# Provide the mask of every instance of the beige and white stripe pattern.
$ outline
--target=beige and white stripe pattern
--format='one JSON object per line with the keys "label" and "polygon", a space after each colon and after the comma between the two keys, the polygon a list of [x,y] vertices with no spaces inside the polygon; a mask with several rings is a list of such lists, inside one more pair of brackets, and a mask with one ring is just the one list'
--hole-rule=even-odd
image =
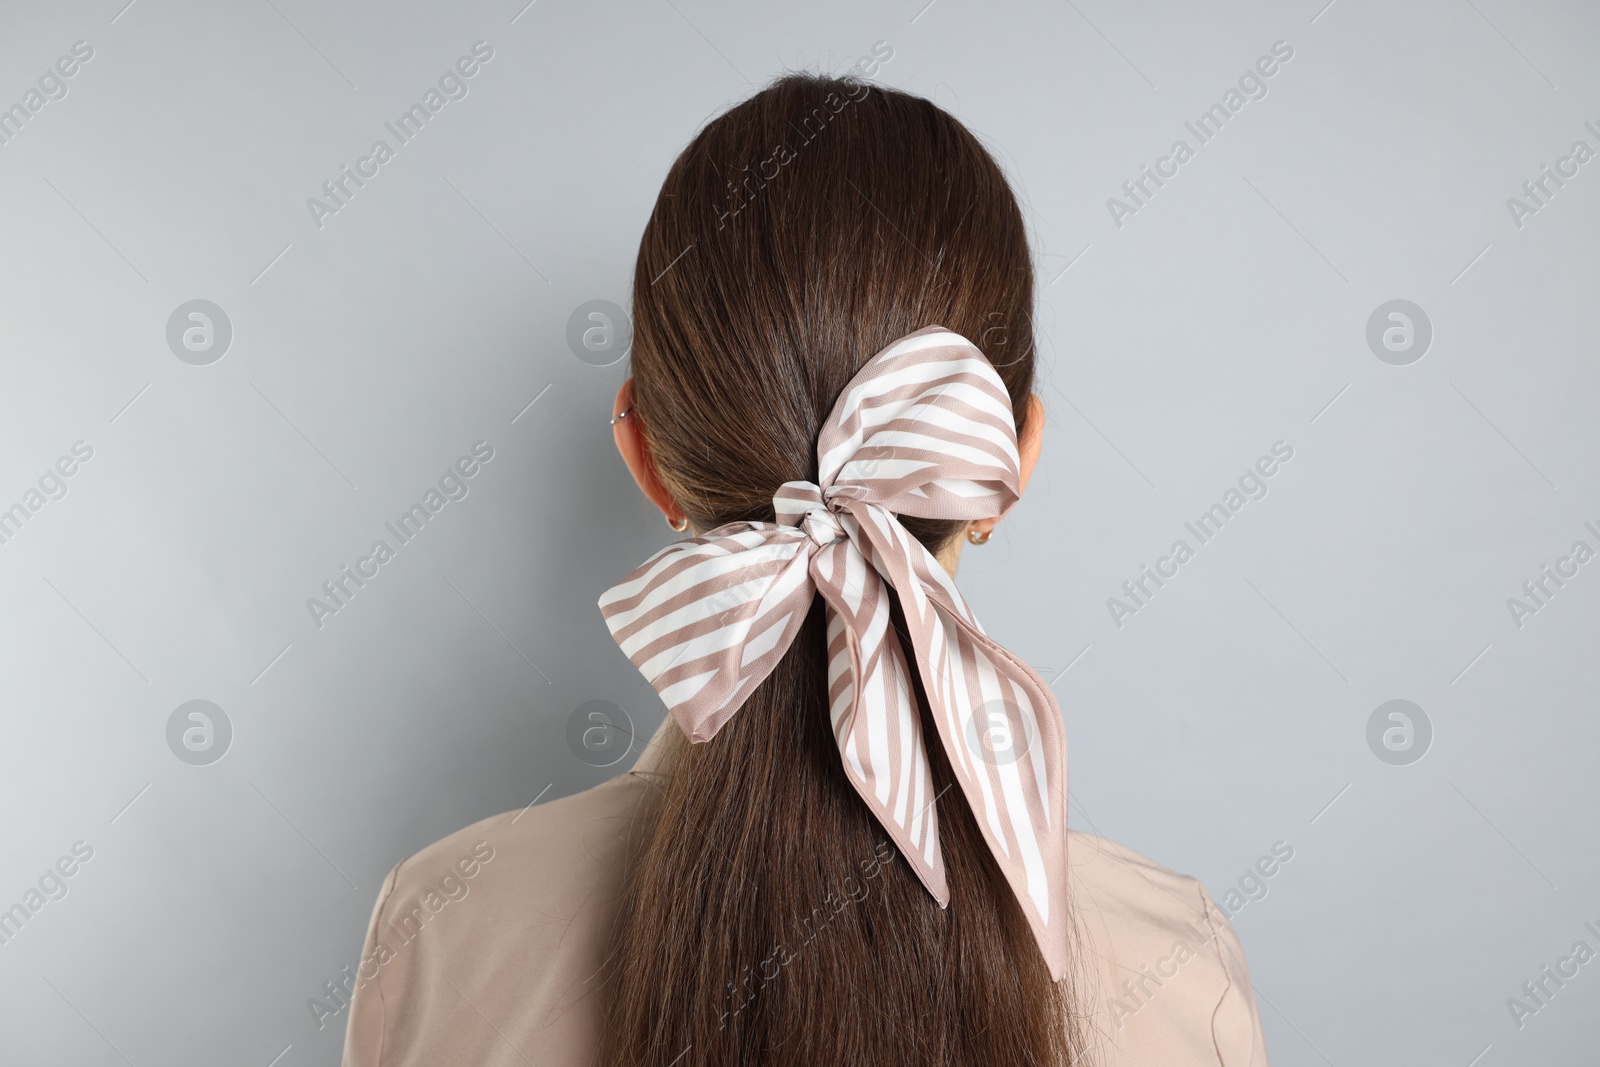
{"label": "beige and white stripe pattern", "polygon": [[994,856],[1028,918],[1053,977],[1062,978],[1067,964],[1066,754],[1063,724],[1051,691],[1028,666],[987,637],[942,565],[898,522],[897,515],[970,520],[1000,515],[1019,495],[1019,458],[1010,398],[992,365],[967,339],[932,325],[894,342],[869,360],[847,387],[818,435],[819,483],[788,481],[773,496],[777,523],[734,522],[665,547],[599,599],[614,639],[650,682],[691,741],[708,741],[770,673],[793,639],[818,593],[826,600],[831,720],[847,775],[939,904],[950,901],[938,839],[935,797],[906,652],[890,621],[890,589],[897,595],[941,745]]}

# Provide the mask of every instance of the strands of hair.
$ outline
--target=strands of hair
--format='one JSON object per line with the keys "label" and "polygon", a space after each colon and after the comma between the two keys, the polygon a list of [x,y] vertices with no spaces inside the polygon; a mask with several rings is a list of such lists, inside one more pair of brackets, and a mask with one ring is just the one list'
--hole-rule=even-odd
{"label": "strands of hair", "polygon": [[[693,746],[676,736],[671,775],[657,784],[634,826],[636,842],[603,981],[608,1004],[599,1063],[621,1067],[884,1065],[1063,1065],[1080,1061],[1082,1040],[1068,982],[1055,984],[937,744],[929,747],[951,904],[941,909],[897,854],[848,781],[831,734],[823,606],[819,599],[780,665],[711,741]],[[845,385],[872,355],[898,337],[936,323],[971,339],[1001,374],[1019,419],[1026,419],[1035,370],[1032,328],[1033,271],[1021,212],[996,161],[964,126],[927,100],[857,80],[793,73],[708,123],[670,168],[640,243],[633,290],[635,410],[661,481],[698,531],[739,520],[774,521],[771,496],[784,481],[817,478],[816,433]],[[960,531],[958,522],[901,517],[910,532],[935,553]],[[936,736],[919,680],[914,678],[926,736]]]}

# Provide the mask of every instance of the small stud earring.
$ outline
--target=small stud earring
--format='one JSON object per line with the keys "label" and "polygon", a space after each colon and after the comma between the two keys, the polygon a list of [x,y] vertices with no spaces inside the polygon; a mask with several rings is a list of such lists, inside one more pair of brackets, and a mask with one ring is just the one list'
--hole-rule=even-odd
{"label": "small stud earring", "polygon": [[969,527],[966,534],[968,542],[975,545],[981,545],[986,543],[992,535],[992,531],[980,531],[973,527]]}
{"label": "small stud earring", "polygon": [[683,516],[676,520],[669,517],[666,518],[667,524],[675,531],[680,533],[687,530],[689,523],[687,516]]}
{"label": "small stud earring", "polygon": [[614,426],[617,422],[626,417],[631,413],[632,407],[631,405],[609,419],[610,424]]}

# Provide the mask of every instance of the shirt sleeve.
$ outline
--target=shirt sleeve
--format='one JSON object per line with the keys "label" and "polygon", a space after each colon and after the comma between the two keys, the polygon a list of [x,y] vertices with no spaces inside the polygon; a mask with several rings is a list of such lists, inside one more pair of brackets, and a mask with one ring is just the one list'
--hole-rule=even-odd
{"label": "shirt sleeve", "polygon": [[386,1015],[382,988],[379,982],[382,960],[377,934],[386,904],[396,883],[400,867],[398,863],[388,874],[381,888],[371,914],[359,963],[355,987],[352,992],[341,1067],[380,1067],[386,1029]]}
{"label": "shirt sleeve", "polygon": [[1199,886],[1202,909],[1220,965],[1227,979],[1227,985],[1213,1012],[1211,1026],[1213,1040],[1221,1067],[1270,1067],[1253,984],[1241,945],[1231,924],[1203,886]]}

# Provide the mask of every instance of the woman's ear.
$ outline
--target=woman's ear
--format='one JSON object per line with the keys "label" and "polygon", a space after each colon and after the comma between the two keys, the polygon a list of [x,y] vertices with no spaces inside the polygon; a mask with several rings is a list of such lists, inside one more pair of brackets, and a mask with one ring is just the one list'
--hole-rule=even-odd
{"label": "woman's ear", "polygon": [[630,377],[620,387],[613,405],[613,436],[618,451],[632,476],[645,496],[660,509],[669,522],[675,523],[683,517],[671,496],[660,482],[638,415],[634,408],[633,383]]}
{"label": "woman's ear", "polygon": [[[1028,412],[1023,433],[1018,442],[1019,466],[1019,496],[1026,488],[1038,461],[1042,447],[1045,413],[1041,398],[1035,393],[1030,393],[1028,400]],[[974,521],[969,526],[980,533],[991,534],[999,521],[998,517]]]}
{"label": "woman's ear", "polygon": [[1028,414],[1023,435],[1019,442],[1020,475],[1019,492],[1025,489],[1038,461],[1041,451],[1045,417],[1042,401],[1038,394],[1030,393],[1028,400]]}

